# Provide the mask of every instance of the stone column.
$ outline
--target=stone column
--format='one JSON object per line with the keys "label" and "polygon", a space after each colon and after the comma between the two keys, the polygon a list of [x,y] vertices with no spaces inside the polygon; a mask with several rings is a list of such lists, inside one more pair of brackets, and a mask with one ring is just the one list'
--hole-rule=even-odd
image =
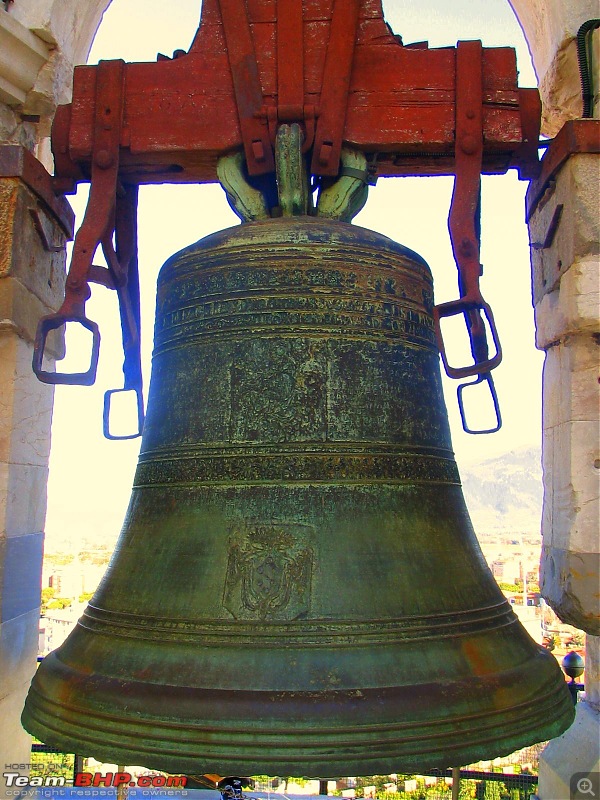
{"label": "stone column", "polygon": [[[32,345],[39,318],[57,307],[64,292],[65,268],[65,242],[72,234],[73,216],[68,203],[53,196],[48,173],[25,148],[15,145],[0,146],[0,554],[0,765],[30,762],[30,738],[20,726],[20,714],[29,683],[36,667],[39,622],[41,574],[53,388],[38,381],[32,370]],[[49,358],[56,356],[57,343],[49,342]]]}
{"label": "stone column", "polygon": [[[583,120],[566,123],[546,157],[559,165],[530,187],[528,199],[537,346],[546,352],[543,380],[543,453],[544,495],[542,534],[541,588],[543,595],[561,619],[587,632],[586,698],[578,704],[575,724],[561,737],[549,743],[543,754],[540,766],[539,800],[564,800],[570,796],[569,784],[574,774],[600,771],[599,756],[600,710],[598,688],[600,627],[599,598],[600,541],[598,536],[600,457],[599,448],[599,392],[598,377],[600,330],[599,319],[600,158],[597,153],[600,130],[600,120]],[[595,146],[596,153],[584,151]]]}

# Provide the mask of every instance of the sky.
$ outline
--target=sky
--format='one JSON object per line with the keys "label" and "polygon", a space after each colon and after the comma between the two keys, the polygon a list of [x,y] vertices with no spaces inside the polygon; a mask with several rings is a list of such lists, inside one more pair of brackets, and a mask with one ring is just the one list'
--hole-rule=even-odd
{"label": "sky", "polygon": [[[492,307],[503,348],[503,363],[493,372],[504,421],[500,433],[475,437],[462,432],[456,401],[456,382],[446,379],[444,387],[458,467],[525,446],[540,445],[542,354],[535,350],[528,241],[524,217],[524,196],[527,185],[512,171],[504,176],[484,176],[482,200],[482,293]],[[105,390],[122,387],[120,328],[115,294],[97,285],[87,306],[88,317],[99,323],[102,337],[98,377],[94,387],[56,387],[46,529],[48,549],[66,544],[75,547],[83,540],[113,542],[120,528],[130,494],[140,441],[106,441],[102,435],[102,403]],[[145,390],[149,383],[157,272],[169,256],[208,234],[239,223],[218,185],[202,186],[147,186],[140,189],[139,222],[139,255],[142,301],[142,337]],[[436,303],[457,298],[456,272],[447,227],[452,178],[385,178],[372,189],[365,209],[355,218],[354,223],[383,233],[424,256],[433,271]],[[431,47],[454,45],[458,39],[481,39],[485,47],[505,45],[516,47],[521,86],[537,85],[527,47],[515,16],[506,0],[383,0],[386,19],[405,42],[428,40]],[[122,58],[127,61],[154,61],[158,52],[170,55],[175,49],[187,49],[197,29],[201,0],[113,0],[100,27],[87,63],[96,63],[101,59]],[[72,201],[79,223],[85,208],[88,187],[82,187]]]}

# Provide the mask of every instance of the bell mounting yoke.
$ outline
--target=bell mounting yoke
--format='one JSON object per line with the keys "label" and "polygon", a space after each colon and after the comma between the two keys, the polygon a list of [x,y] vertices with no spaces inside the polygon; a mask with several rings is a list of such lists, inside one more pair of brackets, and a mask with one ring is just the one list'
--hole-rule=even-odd
{"label": "bell mounting yoke", "polygon": [[[435,325],[444,367],[451,377],[488,376],[502,356],[492,311],[479,292],[479,213],[481,173],[500,174],[515,166],[523,179],[539,174],[538,148],[542,104],[536,89],[519,89],[513,48],[482,48],[481,42],[459,42],[456,48],[429,49],[425,41],[405,46],[386,24],[379,0],[204,0],[199,28],[188,53],[177,50],[172,59],[160,54],[156,63],[107,62],[75,68],[73,103],[58,108],[51,136],[56,168],[54,183],[56,193],[73,192],[78,182],[92,181],[86,214],[76,237],[64,302],[57,313],[41,321],[35,346],[34,369],[40,380],[51,383],[94,383],[100,335],[84,314],[91,281],[117,290],[123,330],[125,386],[142,397],[139,349],[139,297],[135,235],[135,190],[140,183],[217,182],[217,163],[225,156],[244,150],[246,173],[262,193],[275,181],[274,146],[279,125],[298,123],[303,130],[303,146],[313,175],[326,182],[340,175],[342,147],[365,154],[372,178],[412,175],[455,175],[455,184],[449,220],[450,237],[459,274],[459,299],[435,308]],[[67,321],[78,322],[94,333],[90,368],[82,374],[50,373],[41,367],[47,334]],[[448,363],[439,320],[461,313],[465,316],[474,363],[456,367]],[[109,268],[91,264],[97,246],[102,246]],[[490,331],[494,352],[489,354],[485,328]]]}

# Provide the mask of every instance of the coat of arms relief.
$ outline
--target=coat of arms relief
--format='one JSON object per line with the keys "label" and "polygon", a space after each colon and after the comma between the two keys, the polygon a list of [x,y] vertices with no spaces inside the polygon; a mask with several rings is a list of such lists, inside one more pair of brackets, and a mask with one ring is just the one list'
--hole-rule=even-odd
{"label": "coat of arms relief", "polygon": [[229,539],[229,551],[223,600],[223,604],[236,620],[289,621],[306,615],[310,607],[311,586],[314,557],[312,528],[302,524],[276,521],[263,523],[247,521],[234,526]]}

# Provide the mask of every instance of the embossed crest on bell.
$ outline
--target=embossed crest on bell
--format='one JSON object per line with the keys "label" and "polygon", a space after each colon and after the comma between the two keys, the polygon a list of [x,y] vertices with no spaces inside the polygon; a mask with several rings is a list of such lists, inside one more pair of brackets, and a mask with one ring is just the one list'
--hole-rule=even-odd
{"label": "embossed crest on bell", "polygon": [[494,757],[561,733],[573,718],[572,702],[555,659],[528,636],[496,585],[473,534],[452,453],[432,324],[432,280],[425,261],[387,238],[343,222],[304,216],[255,221],[211,235],[168,260],[160,275],[151,386],[141,452],[128,514],[109,570],[73,633],[37,670],[24,714],[24,725],[39,738],[64,750],[123,764],[139,764],[176,773],[354,775],[442,768]]}
{"label": "embossed crest on bell", "polygon": [[236,529],[230,539],[223,605],[235,619],[262,620],[268,619],[291,620],[307,615],[310,607],[311,581],[314,559],[314,551],[310,543],[312,530],[306,526],[288,523],[254,524],[250,521],[241,528]]}

